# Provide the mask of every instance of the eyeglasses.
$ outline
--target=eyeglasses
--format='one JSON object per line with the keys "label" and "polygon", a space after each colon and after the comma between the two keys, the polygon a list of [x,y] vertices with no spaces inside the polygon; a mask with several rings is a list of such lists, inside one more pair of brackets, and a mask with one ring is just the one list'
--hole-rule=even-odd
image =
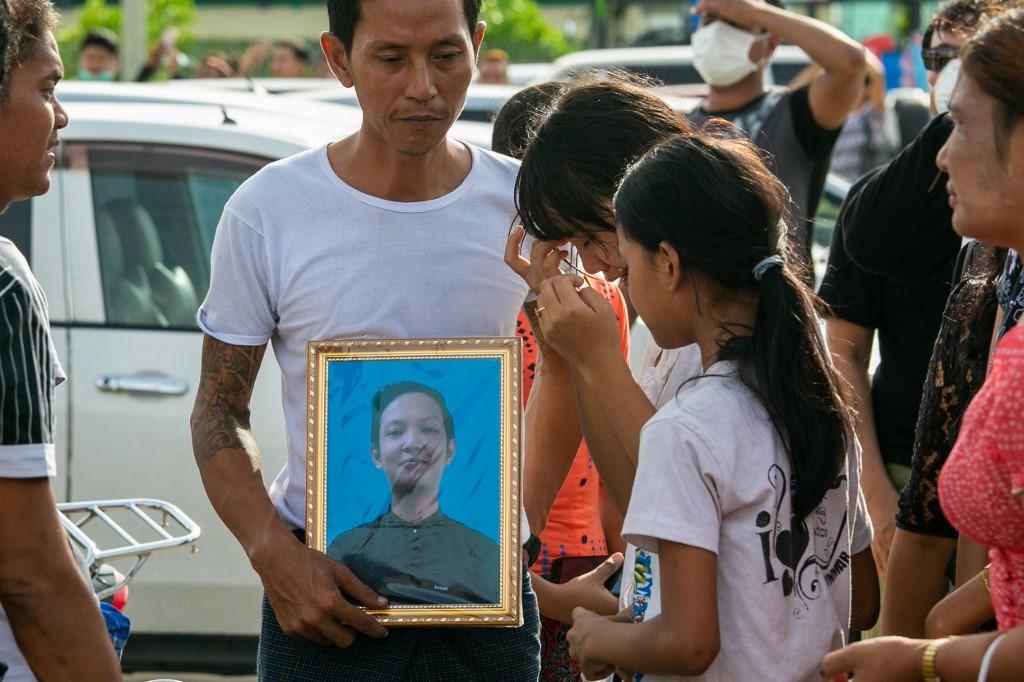
{"label": "eyeglasses", "polygon": [[922,49],[921,54],[924,65],[927,70],[935,72],[941,71],[952,59],[956,59],[959,49],[950,45],[941,45]]}

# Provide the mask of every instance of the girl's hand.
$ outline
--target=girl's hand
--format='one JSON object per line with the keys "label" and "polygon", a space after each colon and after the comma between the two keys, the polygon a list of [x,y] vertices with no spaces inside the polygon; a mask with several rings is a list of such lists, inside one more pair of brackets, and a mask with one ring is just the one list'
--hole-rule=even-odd
{"label": "girl's hand", "polygon": [[921,678],[921,662],[929,641],[908,639],[901,637],[880,637],[848,646],[825,656],[822,663],[822,676],[831,682],[853,678],[858,682],[918,682]]}
{"label": "girl's hand", "polygon": [[577,289],[583,282],[582,278],[565,275],[545,279],[540,286],[537,313],[545,342],[573,367],[580,369],[604,368],[609,363],[621,362],[619,325],[611,304],[592,288]]}
{"label": "girl's hand", "polygon": [[532,291],[539,293],[541,284],[544,280],[561,274],[560,265],[566,256],[559,248],[565,242],[549,242],[535,241],[531,246],[529,260],[521,255],[522,247],[526,236],[525,229],[520,225],[512,230],[507,241],[504,259],[507,265],[528,283]]}
{"label": "girl's hand", "polygon": [[[621,568],[624,558],[621,553],[615,553],[594,569],[567,582],[563,585],[568,603],[572,605],[573,609],[581,606],[590,611],[601,615],[612,616],[618,612],[618,598],[606,589],[605,582]],[[571,615],[568,623],[572,624]]]}
{"label": "girl's hand", "polygon": [[589,680],[601,679],[610,675],[615,672],[615,667],[598,659],[598,652],[593,651],[592,636],[595,631],[603,626],[606,619],[598,614],[578,606],[573,612],[573,624],[567,635],[570,655],[579,662],[584,677]]}

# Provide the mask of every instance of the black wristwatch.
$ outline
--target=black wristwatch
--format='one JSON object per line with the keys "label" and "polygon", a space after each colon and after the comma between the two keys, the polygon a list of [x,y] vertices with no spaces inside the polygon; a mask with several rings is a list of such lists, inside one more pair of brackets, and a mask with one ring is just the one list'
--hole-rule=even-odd
{"label": "black wristwatch", "polygon": [[526,553],[527,566],[531,566],[535,564],[539,557],[541,548],[541,541],[539,537],[533,534],[532,533],[523,547]]}

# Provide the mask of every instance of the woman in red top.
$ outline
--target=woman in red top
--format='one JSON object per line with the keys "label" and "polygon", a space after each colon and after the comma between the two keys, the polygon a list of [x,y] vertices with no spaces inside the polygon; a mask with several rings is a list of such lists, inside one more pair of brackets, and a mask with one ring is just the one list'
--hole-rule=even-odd
{"label": "woman in red top", "polygon": [[[824,658],[823,672],[840,680],[848,672],[860,680],[1019,680],[1024,664],[1024,418],[1024,327],[1018,324],[998,344],[989,376],[965,414],[958,441],[939,478],[939,496],[944,512],[961,533],[990,549],[989,588],[1000,632],[933,641],[885,637],[854,645]],[[938,156],[937,165],[949,174],[948,190],[953,213],[953,226],[959,234],[1024,253],[1024,61],[1024,7],[1002,14],[983,27],[963,48],[961,74],[949,106],[955,129]]]}

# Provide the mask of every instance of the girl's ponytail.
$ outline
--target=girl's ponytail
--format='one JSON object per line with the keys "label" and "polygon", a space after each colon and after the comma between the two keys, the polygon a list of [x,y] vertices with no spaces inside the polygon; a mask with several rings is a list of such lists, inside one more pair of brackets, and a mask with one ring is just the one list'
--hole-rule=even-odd
{"label": "girl's ponytail", "polygon": [[806,517],[818,504],[837,477],[849,444],[851,425],[846,406],[842,401],[838,376],[832,368],[816,311],[816,298],[801,275],[784,265],[767,269],[757,285],[760,291],[754,333],[739,343],[741,337],[734,337],[735,351],[743,380],[758,393],[774,423],[787,444],[793,473],[793,515],[799,519]]}

